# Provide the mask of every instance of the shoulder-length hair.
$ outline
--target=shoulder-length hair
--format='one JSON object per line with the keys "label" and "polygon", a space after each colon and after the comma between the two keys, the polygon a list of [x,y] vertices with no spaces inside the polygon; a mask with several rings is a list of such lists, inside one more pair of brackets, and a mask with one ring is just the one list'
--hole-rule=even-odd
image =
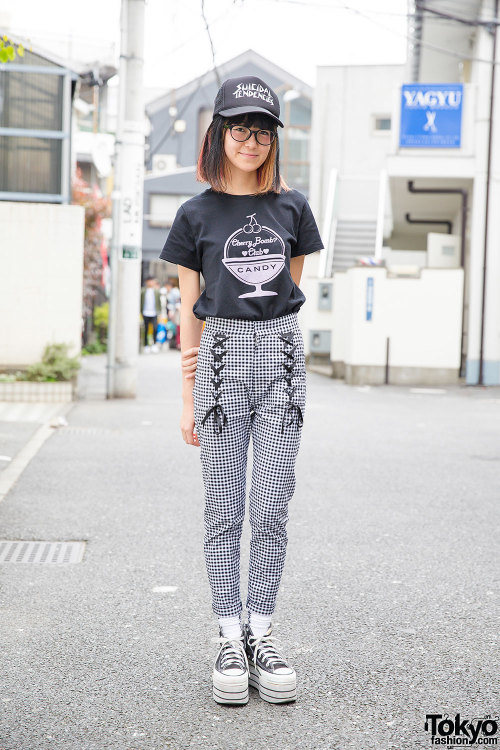
{"label": "shoulder-length hair", "polygon": [[[277,128],[276,123],[269,117],[255,113],[246,113],[238,116],[228,117],[216,115],[206,132],[201,147],[197,167],[197,180],[201,182],[208,182],[213,190],[217,192],[225,192],[227,188],[227,177],[228,161],[224,149],[225,125],[241,124],[256,128],[269,129],[276,132]],[[269,148],[268,156],[264,162],[257,170],[257,179],[258,187],[255,194],[263,194],[269,192],[279,193],[283,190],[288,191],[289,187],[280,175],[279,164],[279,141],[277,135]]]}

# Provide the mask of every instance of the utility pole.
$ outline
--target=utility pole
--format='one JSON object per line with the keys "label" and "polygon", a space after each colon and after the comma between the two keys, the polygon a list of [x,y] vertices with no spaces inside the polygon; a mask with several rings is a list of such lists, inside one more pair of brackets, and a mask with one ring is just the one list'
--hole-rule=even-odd
{"label": "utility pole", "polygon": [[486,186],[485,217],[482,290],[480,342],[479,364],[478,385],[484,385],[485,333],[486,300],[487,282],[487,270],[489,235],[489,218],[492,169],[493,125],[495,105],[495,76],[497,60],[497,33],[499,0],[494,0],[494,22],[491,27],[492,38],[492,58],[490,92],[489,126],[488,139],[487,165]]}
{"label": "utility pole", "polygon": [[139,347],[140,281],[141,277],[144,153],[144,124],[143,73],[145,0],[121,0],[121,35],[118,108],[115,151],[113,205],[113,234],[111,246],[111,284],[109,308],[107,398],[132,398],[136,397],[137,361]]}

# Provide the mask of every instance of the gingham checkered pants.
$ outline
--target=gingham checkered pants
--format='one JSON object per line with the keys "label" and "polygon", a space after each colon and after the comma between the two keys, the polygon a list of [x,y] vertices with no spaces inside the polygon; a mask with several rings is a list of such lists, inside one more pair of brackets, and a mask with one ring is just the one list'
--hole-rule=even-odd
{"label": "gingham checkered pants", "polygon": [[253,446],[253,463],[249,496],[249,517],[251,528],[248,595],[246,605],[248,612],[273,615],[286,555],[287,537],[288,505],[295,488],[295,460],[299,449],[306,399],[306,375],[303,338],[295,312],[278,318],[260,321],[207,317],[200,344],[193,394],[195,425],[199,440],[205,495],[204,526],[204,550],[214,613],[218,616],[239,615],[242,610],[240,591],[240,541],[246,506],[246,475],[248,446],[251,435]]}

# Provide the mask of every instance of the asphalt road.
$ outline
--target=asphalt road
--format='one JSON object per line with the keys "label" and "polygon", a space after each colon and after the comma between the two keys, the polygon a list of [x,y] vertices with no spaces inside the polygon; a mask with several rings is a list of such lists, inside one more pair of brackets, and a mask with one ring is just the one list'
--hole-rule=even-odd
{"label": "asphalt road", "polygon": [[[85,397],[66,415],[69,425],[54,430],[0,505],[1,540],[87,540],[83,562],[69,565],[1,564],[0,750],[296,750],[400,750],[432,747],[430,733],[423,728],[428,713],[471,719],[499,713],[498,507],[500,492],[500,389],[451,388],[417,392],[405,387],[357,388],[308,372],[308,397],[290,515],[287,559],[275,615],[275,634],[298,674],[297,703],[278,706],[264,703],[252,689],[246,707],[221,707],[211,699],[211,674],[217,647],[210,639],[218,635],[203,558],[203,492],[199,449],[184,444],[180,435],[180,352],[170,351],[140,358],[138,399],[104,401],[102,358],[88,359],[81,392]],[[246,519],[242,543],[242,598],[245,602],[250,523]],[[28,439],[31,427],[12,427],[13,454],[24,433]]]}

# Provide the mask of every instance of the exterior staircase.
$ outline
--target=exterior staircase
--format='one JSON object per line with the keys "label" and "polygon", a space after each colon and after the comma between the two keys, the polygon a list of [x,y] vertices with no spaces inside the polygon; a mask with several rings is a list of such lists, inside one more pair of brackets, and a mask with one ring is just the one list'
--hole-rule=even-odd
{"label": "exterior staircase", "polygon": [[376,220],[344,219],[338,218],[337,225],[333,257],[333,271],[344,270],[355,265],[358,258],[365,256],[373,256],[375,252],[376,230],[377,223]]}

